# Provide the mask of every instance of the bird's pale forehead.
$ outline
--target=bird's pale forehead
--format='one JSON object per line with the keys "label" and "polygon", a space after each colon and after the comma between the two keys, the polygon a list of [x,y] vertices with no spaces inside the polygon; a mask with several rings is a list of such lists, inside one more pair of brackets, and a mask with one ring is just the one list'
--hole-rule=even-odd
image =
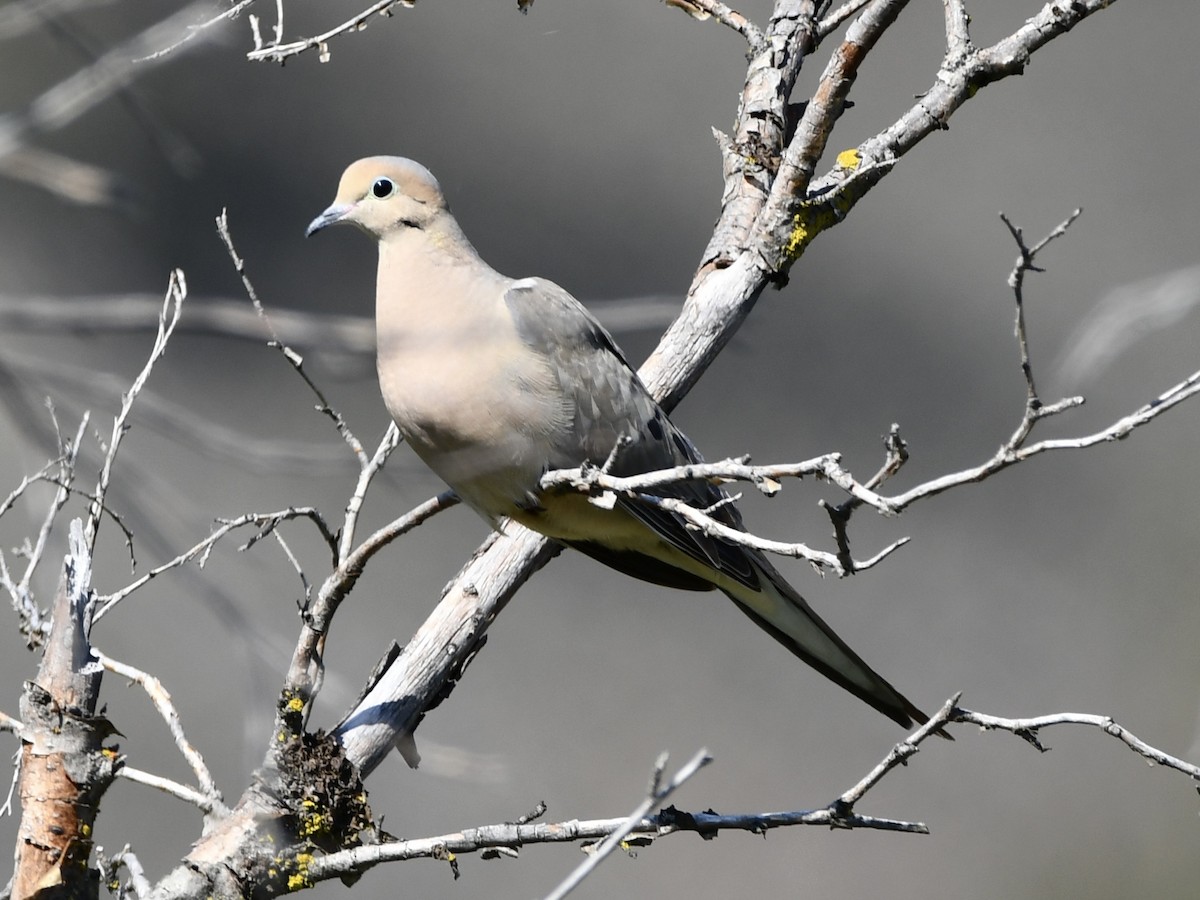
{"label": "bird's pale forehead", "polygon": [[354,202],[366,195],[376,181],[381,178],[387,178],[394,182],[401,193],[424,203],[439,204],[443,202],[439,185],[431,173],[423,166],[411,160],[399,157],[378,156],[361,159],[353,163],[345,170],[338,187],[338,200],[344,202]]}

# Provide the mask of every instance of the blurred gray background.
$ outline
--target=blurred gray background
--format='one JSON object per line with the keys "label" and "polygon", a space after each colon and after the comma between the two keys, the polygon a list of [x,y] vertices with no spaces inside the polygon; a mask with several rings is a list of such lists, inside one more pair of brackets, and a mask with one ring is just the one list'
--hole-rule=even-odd
{"label": "blurred gray background", "polygon": [[[77,206],[15,179],[0,179],[0,298],[22,300],[162,292],[172,266],[185,269],[193,298],[244,296],[212,224],[222,207],[267,307],[370,316],[375,249],[349,229],[304,242],[303,227],[330,202],[342,167],[362,154],[408,154],[433,168],[470,238],[501,272],[555,278],[612,323],[632,359],[646,355],[688,283],[717,213],[721,186],[711,127],[730,128],[744,71],[744,44],[734,33],[646,0],[538,0],[527,17],[506,2],[426,2],[333,43],[327,65],[310,53],[283,66],[245,62],[250,32],[244,19],[134,80],[128,98],[111,98],[66,127],[34,135],[34,145],[118,172],[130,192],[121,208]],[[1046,426],[1042,436],[1087,434],[1142,404],[1199,367],[1195,279],[1176,290],[1178,315],[1099,365],[1061,368],[1096,304],[1125,284],[1126,337],[1148,322],[1147,285],[1200,262],[1200,188],[1195,173],[1200,14],[1191,0],[1117,4],[1037,54],[1024,75],[987,88],[902,163],[841,226],[817,240],[781,292],[772,292],[673,417],[712,459],[751,451],[758,462],[797,460],[835,449],[864,478],[882,461],[879,436],[899,421],[913,456],[895,488],[984,460],[1016,426],[1024,402],[1006,280],[1016,249],[996,215],[1002,209],[1036,239],[1081,205],[1085,214],[1026,285],[1035,369],[1046,399],[1083,392],[1087,407]],[[657,752],[670,749],[675,764],[706,745],[717,760],[677,797],[679,807],[727,812],[818,807],[858,780],[901,736],[892,724],[799,664],[719,596],[677,593],[636,583],[568,554],[534,577],[492,628],[490,641],[452,697],[417,732],[428,763],[415,773],[393,757],[370,778],[371,804],[389,832],[414,838],[517,817],[545,799],[550,820],[621,815],[638,801]],[[793,582],[872,664],[926,709],[961,689],[966,706],[998,714],[1105,712],[1166,751],[1200,760],[1199,406],[1184,405],[1120,444],[1047,457],[917,506],[896,522],[859,513],[852,528],[860,557],[905,534],[914,540],[884,566],[839,583],[782,562]],[[801,829],[704,841],[684,835],[606,862],[576,896],[792,896],[1194,898],[1198,799],[1183,776],[1152,768],[1093,729],[1052,729],[1042,756],[1013,736],[956,729],[957,744],[935,743],[869,796],[860,812],[927,821],[930,837]],[[336,520],[356,478],[355,463],[280,355],[249,342],[181,334],[151,379],[155,402],[204,428],[234,429],[228,453],[215,453],[135,412],[110,499],[136,531],[139,568],[170,558],[208,533],[214,517],[314,503]],[[93,635],[104,652],[159,675],[231,802],[261,755],[275,691],[295,633],[299,580],[272,541],[239,555],[230,541],[207,564],[160,580],[105,619]],[[4,406],[0,414],[0,496],[52,454],[45,394],[71,431],[86,407],[103,433],[150,344],[150,333],[61,333],[0,332]],[[333,724],[390,638],[405,642],[486,528],[471,512],[452,510],[378,557],[338,617],[314,725]],[[8,33],[0,49],[0,107],[16,114],[85,62],[75,41],[108,48],[168,14],[171,5],[114,2]],[[853,146],[893,120],[930,84],[941,55],[941,3],[915,0],[863,69],[830,151]],[[515,862],[463,857],[457,883],[443,863],[420,861],[371,871],[353,897],[539,897],[578,862],[574,849],[532,846]],[[130,841],[154,878],[172,867],[199,833],[199,816],[172,799],[121,781],[107,796],[96,838],[111,851]],[[364,441],[375,441],[387,425],[369,358],[310,351],[307,367]],[[142,693],[108,677],[104,693],[132,765],[186,780],[189,774]],[[804,483],[772,501],[746,498],[747,521],[759,534],[829,546],[828,523],[815,501],[837,493]],[[380,525],[440,488],[403,447],[368,502],[365,527]],[[0,708],[12,714],[37,661],[8,626],[0,629]],[[1007,35],[1040,4],[972,3],[979,44]],[[321,31],[366,2],[287,5],[291,36]],[[109,592],[131,578],[118,532],[104,526],[96,584]],[[0,522],[5,554],[37,527],[44,494]],[[314,579],[328,562],[307,529],[284,529]],[[49,603],[66,528],[59,528],[37,589]],[[258,454],[278,442],[302,458],[283,466]],[[797,100],[820,74],[824,52],[804,73]],[[13,844],[16,819],[0,819],[0,847]],[[762,22],[771,4],[754,0],[739,7]],[[630,308],[646,307],[651,325],[631,326]],[[82,472],[99,465],[93,441]],[[315,895],[348,895],[335,883]]]}

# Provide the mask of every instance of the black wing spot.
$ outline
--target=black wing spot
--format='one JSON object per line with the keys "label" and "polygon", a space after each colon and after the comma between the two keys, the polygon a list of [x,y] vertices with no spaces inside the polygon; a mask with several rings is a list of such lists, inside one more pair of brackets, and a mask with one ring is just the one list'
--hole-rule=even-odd
{"label": "black wing spot", "polygon": [[680,432],[673,430],[672,435],[673,442],[681,455],[687,459],[692,459],[692,451],[690,445]]}
{"label": "black wing spot", "polygon": [[661,441],[664,436],[664,432],[660,418],[660,414],[656,413],[654,417],[647,422],[647,428],[654,439]]}

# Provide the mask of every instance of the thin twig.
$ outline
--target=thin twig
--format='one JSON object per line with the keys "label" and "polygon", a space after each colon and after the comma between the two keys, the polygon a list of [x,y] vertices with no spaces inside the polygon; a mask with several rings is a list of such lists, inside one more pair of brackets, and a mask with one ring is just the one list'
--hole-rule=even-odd
{"label": "thin twig", "polygon": [[711,17],[741,35],[746,40],[752,54],[758,54],[766,48],[766,36],[762,29],[739,12],[719,0],[682,0],[678,5],[695,18],[703,19]]}
{"label": "thin twig", "polygon": [[[950,721],[975,724],[986,730],[1005,730],[1023,738],[1034,747],[1042,751],[1049,749],[1040,743],[1038,732],[1042,729],[1056,725],[1075,724],[1094,727],[1115,738],[1146,759],[1158,765],[1173,769],[1189,776],[1194,780],[1200,781],[1200,767],[1153,747],[1116,722],[1110,716],[1065,712],[1034,717],[1016,718],[1006,718],[961,708],[955,705],[950,716]],[[952,699],[955,704],[958,697]]]}
{"label": "thin twig", "polygon": [[[853,828],[928,835],[928,828],[924,823],[856,814],[851,806],[900,762],[887,763],[896,753],[896,748],[868,777],[824,808],[795,811],[720,814],[709,810],[702,812],[682,812],[672,806],[650,816],[649,808],[662,803],[670,789],[679,785],[709,760],[702,751],[665,787],[655,782],[649,796],[633,815],[622,818],[595,819],[548,823],[522,821],[475,827],[451,834],[356,847],[317,858],[307,872],[314,881],[363,872],[378,864],[417,858],[446,858],[455,854],[504,850],[515,851],[523,845],[605,839],[613,848],[628,843],[637,846],[672,834],[690,832],[709,839],[725,829],[761,834],[776,828],[802,826]],[[905,743],[919,742],[948,720],[935,718],[932,726],[916,731]],[[594,867],[608,851],[599,846],[588,848],[590,865]],[[575,872],[558,889],[578,883]],[[657,780],[661,781],[661,771],[656,769]]]}
{"label": "thin twig", "polygon": [[645,798],[614,831],[605,838],[556,888],[546,895],[545,900],[560,900],[573,890],[606,858],[610,855],[637,826],[653,807],[662,803],[681,786],[702,768],[711,762],[712,758],[705,749],[701,749],[665,785],[661,784],[661,777],[667,761],[667,754],[662,754],[656,764],[649,791]]}
{"label": "thin twig", "polygon": [[[135,897],[144,899],[150,895],[152,888],[151,884],[138,857],[131,850],[130,846],[126,844],[121,851],[114,854],[107,862],[108,877],[115,881],[119,868],[124,867],[129,874],[130,886]],[[103,864],[97,867],[105,871]]]}
{"label": "thin twig", "polygon": [[[19,752],[14,754],[14,761],[12,774],[9,788],[6,794],[4,802],[0,804],[0,818],[13,815],[13,801],[21,776],[21,764],[24,754]],[[14,731],[19,737],[22,736],[22,731],[18,729]]]}
{"label": "thin twig", "polygon": [[24,476],[18,484],[0,504],[0,516],[4,515],[24,494],[32,485],[41,482],[47,482],[52,481],[51,470],[60,464],[61,457],[49,461],[40,469],[32,475]]}
{"label": "thin twig", "polygon": [[931,735],[941,732],[946,724],[951,721],[960,692],[949,699],[929,721],[922,725],[904,740],[894,746],[887,756],[856,784],[842,794],[830,807],[831,811],[840,814],[850,812],[867,792],[876,785],[890,772],[898,766],[907,764],[907,760],[918,752],[919,745]]}
{"label": "thin twig", "polygon": [[262,530],[251,540],[251,544],[273,532],[281,523],[299,518],[306,518],[313,522],[332,553],[336,553],[336,541],[318,510],[313,507],[290,507],[284,510],[268,513],[250,513],[231,519],[220,521],[218,526],[209,536],[173,559],[150,570],[134,581],[109,595],[100,597],[94,619],[99,620],[122,600],[161,574],[193,560],[200,560],[202,566],[215,544],[232,531],[250,525],[256,525]]}
{"label": "thin twig", "polygon": [[[304,625],[297,643],[285,682],[284,691],[310,702],[315,695],[315,687],[319,674],[319,647],[341,602],[351,591],[369,560],[392,541],[416,527],[434,515],[460,503],[456,494],[448,490],[426,501],[375,532],[337,564],[336,568],[325,580],[303,618]],[[339,553],[335,544],[334,553]]]}
{"label": "thin twig", "polygon": [[292,367],[318,399],[317,410],[331,419],[340,435],[354,453],[361,466],[366,466],[369,462],[361,443],[349,428],[341,414],[329,404],[323,392],[309,376],[303,366],[303,357],[280,339],[248,275],[244,261],[236,251],[228,225],[227,210],[223,209],[216,221],[218,233],[241,280],[252,305],[271,334],[268,345],[279,350]]}
{"label": "thin twig", "polygon": [[[75,477],[77,459],[91,414],[85,411],[72,441],[64,442],[59,438],[59,469],[58,488],[52,501],[47,510],[27,562],[25,573],[17,587],[22,594],[28,594],[34,572],[43,554],[56,518],[72,492],[72,484]],[[54,422],[57,433],[57,418]],[[124,524],[119,524],[124,531]]]}
{"label": "thin twig", "polygon": [[283,44],[278,41],[247,53],[247,59],[254,61],[262,61],[266,60],[283,63],[288,59],[313,48],[319,49],[321,61],[325,62],[329,60],[328,40],[349,32],[362,30],[370,20],[376,16],[389,16],[393,8],[398,5],[407,7],[412,5],[415,0],[379,0],[340,24],[318,35]]}
{"label": "thin twig", "polygon": [[219,816],[227,814],[228,810],[223,801],[221,793],[200,753],[194,748],[185,735],[179,715],[168,693],[159,679],[134,667],[109,657],[93,647],[93,655],[107,669],[141,686],[166,724],[178,749],[192,769],[203,793],[207,796],[211,812]]}
{"label": "thin twig", "polygon": [[356,526],[365,498],[366,493],[373,479],[382,469],[390,455],[399,445],[401,438],[396,422],[390,422],[384,436],[375,452],[369,460],[364,456],[360,457],[360,474],[354,490],[347,504],[340,542],[335,561],[335,565],[342,563],[349,555],[356,539]]}
{"label": "thin twig", "polygon": [[117,770],[117,775],[130,781],[154,788],[177,798],[196,807],[208,816],[218,812],[213,797],[197,789],[173,780],[144,771],[128,765],[122,765]]}
{"label": "thin twig", "polygon": [[[183,302],[187,295],[187,282],[182,269],[173,269],[158,319],[158,328],[149,357],[121,401],[121,410],[113,421],[112,435],[109,439],[91,507],[88,511],[87,525],[84,533],[89,555],[94,552],[109,481],[112,477],[112,468],[121,445],[121,440],[129,429],[128,420],[134,403],[158,361],[166,351],[167,345],[183,310]],[[126,539],[131,559],[133,555],[133,542],[127,534]]]}
{"label": "thin twig", "polygon": [[833,32],[868,4],[872,0],[846,0],[840,7],[824,16],[818,24],[816,30],[818,38],[823,39]]}
{"label": "thin twig", "polygon": [[1018,431],[1009,441],[1010,446],[1020,447],[1039,417],[1042,402],[1036,388],[1031,362],[1026,324],[1023,288],[1026,273],[1044,271],[1035,264],[1037,254],[1052,241],[1064,235],[1073,222],[1081,215],[1082,210],[1077,208],[1073,213],[1033,247],[1026,246],[1022,229],[1014,225],[1005,213],[1001,212],[1000,217],[1018,246],[1019,254],[1007,281],[1014,294],[1015,304],[1015,331],[1021,358],[1021,369],[1026,383],[1027,401],[1026,415]]}
{"label": "thin twig", "polygon": [[[49,631],[50,621],[44,616],[33,595],[31,585],[33,576],[42,557],[57,515],[71,494],[71,484],[75,476],[77,456],[90,417],[85,412],[72,442],[64,442],[58,430],[58,423],[51,407],[51,415],[59,445],[59,457],[49,462],[35,475],[24,478],[21,483],[0,505],[1,516],[33,482],[42,481],[56,485],[58,489],[48,507],[37,536],[32,545],[27,544],[21,553],[26,559],[25,570],[19,582],[13,581],[2,552],[0,552],[0,584],[9,594],[20,621],[20,629],[30,646],[36,646]],[[56,466],[59,470],[58,478],[51,476],[48,471]],[[118,520],[119,526],[128,534],[123,524]]]}

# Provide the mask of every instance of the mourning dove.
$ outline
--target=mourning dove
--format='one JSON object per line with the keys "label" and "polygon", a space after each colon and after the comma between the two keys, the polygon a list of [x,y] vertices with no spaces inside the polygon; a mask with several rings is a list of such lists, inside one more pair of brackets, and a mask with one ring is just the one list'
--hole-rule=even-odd
{"label": "mourning dove", "polygon": [[[864,662],[807,604],[760,552],[691,530],[677,514],[624,495],[606,509],[578,493],[542,493],[538,482],[546,471],[610,462],[612,475],[630,475],[702,461],[699,452],[656,403],[609,333],[564,289],[542,278],[511,279],[497,272],[481,259],[456,222],[433,175],[424,166],[405,158],[373,157],[354,162],[342,176],[334,203],[308,225],[308,236],[332,224],[353,223],[377,241],[379,252],[376,306],[379,378],[384,402],[404,438],[424,462],[495,528],[508,518],[638,579],[686,590],[722,590],[747,615],[803,661],[903,726],[928,718]],[[653,495],[680,499],[734,528],[744,528],[726,492],[709,482],[686,481],[652,490]]]}

